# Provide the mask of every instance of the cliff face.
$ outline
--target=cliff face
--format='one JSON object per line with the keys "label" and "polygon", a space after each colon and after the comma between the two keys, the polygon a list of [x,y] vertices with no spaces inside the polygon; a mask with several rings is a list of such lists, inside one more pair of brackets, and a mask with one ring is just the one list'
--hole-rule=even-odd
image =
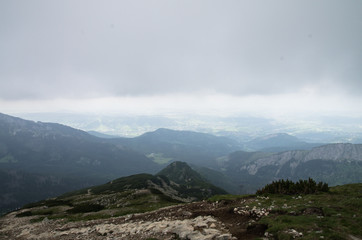
{"label": "cliff face", "polygon": [[362,161],[362,144],[338,143],[336,144],[331,144],[318,147],[312,149],[308,151],[304,150],[287,151],[285,152],[274,154],[270,156],[257,159],[250,163],[245,165],[241,164],[241,169],[247,170],[249,174],[254,175],[257,173],[260,168],[268,166],[275,166],[280,167],[288,163],[291,168],[294,169],[302,163],[315,160],[333,161],[337,162],[350,161]]}
{"label": "cliff face", "polygon": [[231,154],[224,158],[219,158],[219,167],[230,180],[240,188],[238,189],[234,188],[232,193],[242,194],[247,193],[253,193],[264,185],[278,179],[287,179],[295,181],[302,179],[307,179],[310,177],[318,181],[326,182],[332,186],[345,184],[362,182],[362,144],[338,143],[336,144],[330,144],[316,147],[310,150],[296,150],[277,153],[253,152],[236,152]]}

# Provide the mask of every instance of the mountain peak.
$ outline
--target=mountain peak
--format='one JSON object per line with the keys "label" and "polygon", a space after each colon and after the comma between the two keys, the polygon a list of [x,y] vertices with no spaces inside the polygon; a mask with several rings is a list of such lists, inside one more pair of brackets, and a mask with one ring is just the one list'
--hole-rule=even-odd
{"label": "mountain peak", "polygon": [[193,170],[192,169],[187,163],[179,161],[177,161],[170,164],[158,173],[157,175],[162,175],[179,184],[184,184],[193,182],[204,181],[200,174]]}
{"label": "mountain peak", "polygon": [[197,172],[192,169],[186,162],[177,161],[170,164],[158,173],[157,176],[165,176],[170,180],[178,184],[184,185],[188,189],[192,188],[197,189],[202,195],[207,196],[218,194],[223,194],[227,193],[223,190],[209,183]]}

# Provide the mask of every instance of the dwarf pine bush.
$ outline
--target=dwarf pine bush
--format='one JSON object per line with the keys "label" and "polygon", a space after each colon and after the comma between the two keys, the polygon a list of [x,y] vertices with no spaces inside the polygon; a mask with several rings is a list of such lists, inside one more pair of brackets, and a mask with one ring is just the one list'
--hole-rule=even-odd
{"label": "dwarf pine bush", "polygon": [[300,194],[310,194],[320,192],[328,192],[329,188],[327,183],[319,182],[318,184],[311,178],[307,179],[309,180],[299,180],[298,182],[294,182],[290,180],[286,180],[282,179],[283,180],[274,181],[270,184],[268,184],[261,189],[260,189],[255,193],[259,195],[262,194],[285,194],[289,195]]}

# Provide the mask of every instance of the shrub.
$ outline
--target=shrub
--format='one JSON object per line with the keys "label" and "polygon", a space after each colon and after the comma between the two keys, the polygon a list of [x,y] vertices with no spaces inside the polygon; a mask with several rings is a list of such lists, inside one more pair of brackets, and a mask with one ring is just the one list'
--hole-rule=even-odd
{"label": "shrub", "polygon": [[77,205],[71,209],[67,210],[68,213],[79,213],[96,212],[104,209],[104,206],[97,204],[92,204],[85,203]]}
{"label": "shrub", "polygon": [[20,217],[33,216],[33,213],[30,211],[24,211],[24,212],[17,214],[16,213],[16,217]]}
{"label": "shrub", "polygon": [[308,180],[300,180],[297,182],[293,182],[289,180],[284,180],[274,181],[270,184],[268,184],[261,189],[260,189],[255,193],[259,195],[262,194],[285,194],[289,195],[300,194],[311,194],[319,192],[328,192],[329,188],[327,183],[320,182],[317,184],[313,179],[309,178]]}

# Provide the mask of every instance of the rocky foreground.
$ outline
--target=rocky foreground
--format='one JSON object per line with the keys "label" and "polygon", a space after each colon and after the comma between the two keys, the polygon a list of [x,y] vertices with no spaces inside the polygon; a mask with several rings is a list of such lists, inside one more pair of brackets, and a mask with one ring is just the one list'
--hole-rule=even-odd
{"label": "rocky foreground", "polygon": [[[217,240],[220,239],[253,239],[259,236],[264,236],[266,226],[255,224],[255,221],[259,219],[263,214],[268,214],[268,210],[258,209],[255,208],[247,210],[248,202],[253,200],[244,199],[235,201],[223,200],[219,202],[200,202],[163,208],[152,212],[140,214],[136,214],[112,218],[87,221],[72,222],[68,222],[63,219],[53,220],[46,218],[39,222],[34,222],[34,217],[17,217],[16,215],[26,210],[11,213],[0,219],[0,239],[35,239],[39,240],[44,239],[64,240],[77,239],[109,239],[188,239],[192,240],[213,239]],[[240,207],[235,208],[236,205]]]}
{"label": "rocky foreground", "polygon": [[[68,198],[50,200],[32,205],[0,217],[0,240],[26,240],[31,239],[42,240],[71,240],[75,239],[94,240],[118,240],[122,239],[131,240],[141,239],[148,240],[174,239],[183,240],[254,239],[338,239],[362,240],[362,183],[331,187],[329,192],[322,192],[314,194],[294,195],[284,195],[278,194],[239,196],[227,195],[213,197],[206,201],[174,205],[143,213],[124,215],[127,206],[122,206],[89,212],[74,212],[75,206],[68,206]],[[155,195],[144,195],[152,200]],[[120,216],[115,214],[120,211],[124,213]],[[99,205],[87,205],[95,207]]]}

